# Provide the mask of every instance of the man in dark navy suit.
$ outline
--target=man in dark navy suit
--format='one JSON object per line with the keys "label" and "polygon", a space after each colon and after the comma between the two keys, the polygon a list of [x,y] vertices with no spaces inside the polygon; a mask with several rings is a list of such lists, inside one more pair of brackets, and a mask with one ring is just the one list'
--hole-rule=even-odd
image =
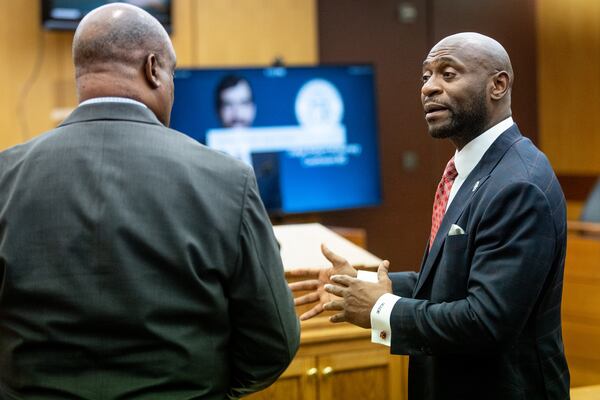
{"label": "man in dark navy suit", "polygon": [[568,399],[569,375],[563,348],[560,311],[566,238],[565,200],[562,191],[547,159],[529,140],[521,135],[511,116],[511,92],[513,73],[508,54],[497,41],[477,33],[462,33],[445,38],[433,47],[423,64],[421,96],[430,135],[435,138],[449,138],[457,149],[446,167],[434,199],[431,232],[419,274],[413,272],[387,273],[388,261],[383,262],[373,283],[367,282],[341,257],[324,248],[324,254],[333,262],[330,269],[319,271],[319,279],[292,284],[292,290],[316,290],[296,300],[297,304],[318,303],[301,318],[308,319],[325,309],[339,311],[330,318],[334,322],[346,321],[372,329],[372,341],[391,346],[391,354],[410,354],[409,397],[414,400],[441,399],[528,399]]}

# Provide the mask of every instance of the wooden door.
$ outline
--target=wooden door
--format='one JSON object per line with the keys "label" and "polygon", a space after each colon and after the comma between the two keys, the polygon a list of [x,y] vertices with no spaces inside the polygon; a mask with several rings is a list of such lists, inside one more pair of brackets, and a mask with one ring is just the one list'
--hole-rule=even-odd
{"label": "wooden door", "polygon": [[402,393],[392,393],[393,388],[398,388],[402,377],[397,368],[392,366],[388,348],[378,348],[371,350],[348,351],[341,353],[335,353],[319,357],[319,400],[347,399],[376,400],[391,399],[396,400],[403,398]]}
{"label": "wooden door", "polygon": [[317,389],[318,371],[316,358],[311,356],[297,356],[287,369],[273,385],[262,391],[246,397],[253,400],[317,400]]}

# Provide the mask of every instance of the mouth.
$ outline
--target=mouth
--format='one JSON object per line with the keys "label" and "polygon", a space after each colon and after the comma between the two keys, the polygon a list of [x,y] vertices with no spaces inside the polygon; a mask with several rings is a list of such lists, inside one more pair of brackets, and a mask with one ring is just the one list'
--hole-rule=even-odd
{"label": "mouth", "polygon": [[428,120],[434,119],[441,116],[446,113],[449,112],[449,108],[443,104],[435,103],[429,102],[431,103],[428,103],[424,104],[424,111],[426,120],[430,121]]}

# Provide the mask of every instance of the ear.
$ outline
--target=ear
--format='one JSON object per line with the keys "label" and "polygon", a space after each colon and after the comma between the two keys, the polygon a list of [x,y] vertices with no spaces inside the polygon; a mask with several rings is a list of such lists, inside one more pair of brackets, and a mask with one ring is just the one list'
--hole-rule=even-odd
{"label": "ear", "polygon": [[491,85],[492,83],[491,98],[494,100],[500,100],[507,94],[510,89],[510,78],[509,74],[505,71],[500,71],[492,76]]}
{"label": "ear", "polygon": [[161,86],[161,83],[158,74],[158,61],[157,57],[154,53],[150,53],[146,58],[144,67],[146,79],[150,86],[155,89]]}

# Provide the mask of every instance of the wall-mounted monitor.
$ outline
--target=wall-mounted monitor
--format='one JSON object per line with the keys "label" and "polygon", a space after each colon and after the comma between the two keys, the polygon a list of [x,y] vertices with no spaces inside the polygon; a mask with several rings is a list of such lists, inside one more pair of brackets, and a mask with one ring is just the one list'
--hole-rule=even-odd
{"label": "wall-mounted monitor", "polygon": [[224,152],[253,166],[263,202],[271,214],[301,213],[373,206],[381,203],[380,166],[378,155],[378,130],[373,67],[369,65],[340,65],[336,66],[226,69],[178,69],[175,76],[175,101],[171,117],[171,126],[210,147]]}
{"label": "wall-mounted monitor", "polygon": [[[47,29],[54,30],[75,30],[80,21],[87,13],[96,8],[103,5],[116,2],[112,0],[41,0],[41,17],[43,26]],[[165,28],[169,32],[171,32],[171,0],[120,0],[118,1],[138,6],[144,9],[154,16]]]}

